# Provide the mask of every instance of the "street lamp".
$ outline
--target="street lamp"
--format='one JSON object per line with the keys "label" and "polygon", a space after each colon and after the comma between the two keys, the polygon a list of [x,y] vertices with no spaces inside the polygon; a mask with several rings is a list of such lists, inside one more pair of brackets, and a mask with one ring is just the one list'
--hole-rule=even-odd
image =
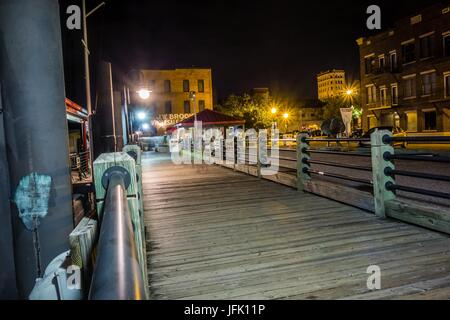
{"label": "street lamp", "polygon": [[274,106],[271,110],[272,115],[273,114],[276,114],[277,110]]}
{"label": "street lamp", "polygon": [[141,120],[145,120],[146,116],[146,113],[141,111],[142,112],[138,112],[137,115],[138,119]]}
{"label": "street lamp", "polygon": [[351,89],[347,89],[345,93],[346,93],[347,96],[349,96],[353,95],[353,90]]}
{"label": "street lamp", "polygon": [[284,120],[285,124],[285,133],[287,133],[287,120],[289,116],[289,115],[286,111],[283,115]]}
{"label": "street lamp", "polygon": [[137,92],[140,98],[144,100],[147,100],[150,96],[151,91],[147,89],[143,88],[137,91]]}

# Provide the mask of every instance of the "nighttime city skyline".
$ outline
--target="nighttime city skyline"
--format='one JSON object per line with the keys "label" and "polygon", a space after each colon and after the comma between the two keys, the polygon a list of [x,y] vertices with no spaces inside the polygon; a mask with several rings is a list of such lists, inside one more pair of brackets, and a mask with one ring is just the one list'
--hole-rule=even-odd
{"label": "nighttime city skyline", "polygon": [[[220,100],[231,94],[247,92],[256,87],[268,87],[278,95],[289,95],[295,98],[314,98],[316,94],[315,77],[319,72],[334,68],[346,70],[349,79],[359,79],[359,74],[357,38],[374,33],[366,28],[366,8],[373,2],[367,1],[325,1],[316,3],[292,1],[196,1],[192,3],[171,1],[155,2],[132,0],[127,2],[127,6],[122,6],[120,1],[112,0],[92,20],[93,51],[98,50],[104,59],[124,70],[132,68],[146,68],[153,69],[203,67],[212,68],[215,87]],[[425,5],[429,5],[431,1],[378,1],[382,14],[382,31],[391,27],[394,21],[413,13]]]}
{"label": "nighttime city skyline", "polygon": [[[143,301],[132,305],[134,313],[143,305],[151,318],[160,312],[174,319],[267,319],[291,319],[283,314],[289,312],[297,318],[309,305],[316,316],[326,310],[347,315],[361,305],[356,300],[450,300],[450,2],[425,0],[335,1],[276,1],[0,0],[0,300],[79,301],[95,309],[90,300]],[[130,314],[123,303],[99,308]],[[349,304],[326,307],[327,300],[352,300]],[[32,308],[17,308],[35,312],[38,306],[57,314],[45,304],[34,303]],[[308,300],[321,300],[321,304],[307,305]],[[65,314],[72,312],[62,302]]]}

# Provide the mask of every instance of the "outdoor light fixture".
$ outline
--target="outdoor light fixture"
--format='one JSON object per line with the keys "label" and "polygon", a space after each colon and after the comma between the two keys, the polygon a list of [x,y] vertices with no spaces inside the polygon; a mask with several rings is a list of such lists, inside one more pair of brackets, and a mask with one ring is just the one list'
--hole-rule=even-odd
{"label": "outdoor light fixture", "polygon": [[353,90],[352,89],[348,89],[346,92],[346,94],[350,96],[351,95],[353,94]]}
{"label": "outdoor light fixture", "polygon": [[141,99],[145,100],[149,98],[150,96],[151,91],[150,91],[146,89],[139,89],[141,90],[137,91],[138,94]]}
{"label": "outdoor light fixture", "polygon": [[271,110],[271,113],[274,114],[278,111],[277,110],[274,106]]}
{"label": "outdoor light fixture", "polygon": [[146,123],[142,124],[143,131],[144,130],[148,130],[149,128],[149,124],[147,123]]}
{"label": "outdoor light fixture", "polygon": [[286,120],[289,116],[289,114],[288,113],[284,113],[283,116]]}
{"label": "outdoor light fixture", "polygon": [[139,112],[138,111],[137,116],[139,120],[144,120],[146,117],[146,113],[144,112]]}

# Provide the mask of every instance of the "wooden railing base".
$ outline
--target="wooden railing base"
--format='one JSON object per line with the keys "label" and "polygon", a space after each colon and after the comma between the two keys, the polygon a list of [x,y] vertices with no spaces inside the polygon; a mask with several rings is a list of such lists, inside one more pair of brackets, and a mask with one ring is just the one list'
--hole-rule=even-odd
{"label": "wooden railing base", "polygon": [[397,199],[395,200],[386,201],[385,205],[386,209],[386,216],[406,222],[442,232],[449,234],[450,232],[450,212],[447,210],[434,207],[433,208],[423,205],[415,203],[408,203]]}

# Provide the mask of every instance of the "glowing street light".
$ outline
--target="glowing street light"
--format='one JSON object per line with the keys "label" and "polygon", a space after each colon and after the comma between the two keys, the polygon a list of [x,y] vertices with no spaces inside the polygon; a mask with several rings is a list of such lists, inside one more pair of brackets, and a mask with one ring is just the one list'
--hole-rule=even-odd
{"label": "glowing street light", "polygon": [[146,113],[141,111],[142,112],[138,112],[137,114],[137,118],[140,120],[145,120],[146,116],[147,116]]}
{"label": "glowing street light", "polygon": [[137,92],[140,98],[144,100],[147,100],[150,96],[151,91],[148,90],[143,88],[138,91]]}
{"label": "glowing street light", "polygon": [[142,123],[142,129],[144,130],[148,130],[149,128],[149,124],[148,123],[144,123],[143,125]]}
{"label": "glowing street light", "polygon": [[290,116],[289,115],[288,113],[284,113],[283,116],[284,119],[286,119]]}
{"label": "glowing street light", "polygon": [[271,113],[274,114],[278,111],[277,110],[274,106],[271,110]]}

